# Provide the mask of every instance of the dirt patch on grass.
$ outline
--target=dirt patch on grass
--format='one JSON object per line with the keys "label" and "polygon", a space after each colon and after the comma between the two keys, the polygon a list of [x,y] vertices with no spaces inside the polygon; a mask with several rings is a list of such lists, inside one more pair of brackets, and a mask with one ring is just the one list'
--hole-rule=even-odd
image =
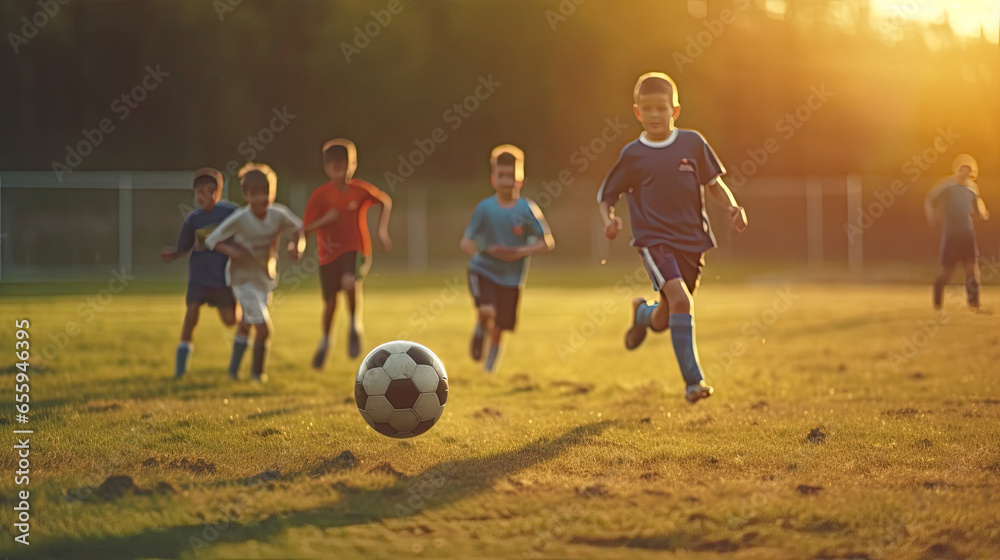
{"label": "dirt patch on grass", "polygon": [[899,417],[913,417],[922,414],[930,413],[930,410],[926,410],[922,411],[912,408],[903,408],[895,410],[883,411],[882,416]]}
{"label": "dirt patch on grass", "polygon": [[592,392],[595,387],[593,384],[588,384],[571,381],[561,381],[552,381],[551,386],[560,389],[563,394],[567,395],[586,394]]}
{"label": "dirt patch on grass", "polygon": [[316,466],[311,471],[311,476],[318,477],[336,471],[353,469],[358,466],[359,461],[351,451],[346,450],[336,457],[329,457],[325,458]]}
{"label": "dirt patch on grass", "polygon": [[695,535],[678,533],[666,535],[631,538],[622,537],[610,539],[575,537],[570,540],[570,544],[582,544],[595,547],[618,548],[624,547],[636,549],[672,551],[681,550],[687,550],[699,552],[711,552],[724,553],[735,552],[750,545],[758,534],[754,533],[745,534],[738,542],[729,539],[715,540],[707,540]]}
{"label": "dirt patch on grass", "polygon": [[502,417],[502,412],[498,409],[493,408],[489,407],[485,407],[481,410],[476,412],[473,416],[477,418],[492,418],[496,419]]}
{"label": "dirt patch on grass", "polygon": [[815,495],[819,493],[825,489],[819,486],[804,485],[800,485],[795,489],[804,495]]}
{"label": "dirt patch on grass", "polygon": [[255,475],[238,480],[238,483],[245,485],[261,484],[265,484],[281,478],[281,474],[279,470],[273,469],[268,469]]}
{"label": "dirt patch on grass", "polygon": [[922,556],[920,560],[936,560],[940,559],[955,560],[964,560],[966,556],[958,552],[952,545],[945,543],[937,543],[928,548]]}
{"label": "dirt patch on grass", "polygon": [[268,437],[272,435],[279,435],[282,433],[278,430],[273,428],[267,428],[256,432],[258,436],[263,437]]}
{"label": "dirt patch on grass", "polygon": [[197,475],[214,474],[216,470],[216,465],[207,461],[202,458],[197,458],[193,461],[186,458],[182,458],[179,460],[174,460],[164,464],[168,467],[187,471]]}
{"label": "dirt patch on grass", "polygon": [[576,490],[576,494],[584,498],[598,498],[610,496],[610,490],[604,485],[599,483],[581,488],[577,486]]}
{"label": "dirt patch on grass", "polygon": [[384,462],[377,465],[367,472],[371,474],[385,474],[397,479],[404,479],[408,478],[407,475],[397,470],[390,464],[386,462]]}
{"label": "dirt patch on grass", "polygon": [[811,443],[817,444],[821,444],[825,443],[826,435],[822,430],[822,426],[820,426],[811,430],[807,437],[807,441]]}

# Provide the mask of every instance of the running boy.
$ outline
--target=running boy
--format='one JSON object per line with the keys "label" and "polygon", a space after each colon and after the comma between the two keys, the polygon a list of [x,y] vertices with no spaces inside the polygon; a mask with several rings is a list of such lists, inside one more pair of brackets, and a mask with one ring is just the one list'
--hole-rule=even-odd
{"label": "running boy", "polygon": [[[206,246],[230,256],[230,274],[233,291],[243,310],[243,320],[237,329],[229,371],[231,378],[236,379],[251,327],[256,330],[251,369],[251,379],[261,382],[267,382],[266,366],[269,349],[269,338],[273,330],[268,311],[271,293],[277,285],[276,256],[280,235],[295,234],[288,248],[290,258],[297,261],[305,245],[305,240],[301,233],[302,221],[285,206],[275,203],[276,175],[268,165],[249,163],[239,173],[243,195],[249,204],[237,210],[206,239]],[[221,243],[232,237],[232,243]]]}
{"label": "running boy", "polygon": [[497,194],[481,201],[475,209],[460,244],[461,250],[471,257],[468,277],[470,289],[477,311],[477,320],[470,348],[473,361],[481,360],[485,334],[489,334],[490,347],[483,369],[488,373],[494,373],[498,361],[502,331],[513,331],[516,324],[520,291],[524,286],[531,255],[554,250],[554,239],[538,206],[533,202],[520,196],[524,178],[524,153],[514,145],[500,145],[491,152],[491,183]]}
{"label": "running boy", "polygon": [[350,140],[339,138],[325,142],[322,148],[323,166],[330,181],[315,189],[308,201],[303,219],[307,233],[316,229],[322,294],[324,306],[321,322],[322,336],[312,362],[313,368],[321,370],[329,347],[329,338],[336,306],[337,292],[344,290],[349,316],[348,351],[352,359],[361,353],[362,313],[362,281],[371,266],[371,243],[366,214],[373,204],[382,204],[377,233],[383,249],[388,252],[393,246],[388,230],[392,201],[389,195],[367,182],[353,178],[357,165],[356,147]]}
{"label": "running boy", "polygon": [[239,319],[239,309],[228,282],[228,257],[224,254],[206,248],[205,240],[210,233],[236,210],[237,206],[229,201],[221,201],[223,189],[223,179],[220,171],[210,168],[202,168],[195,172],[193,186],[196,208],[184,221],[176,246],[163,249],[160,256],[164,262],[171,262],[190,251],[189,264],[189,279],[186,298],[186,312],[176,353],[175,378],[180,378],[187,372],[193,347],[192,342],[193,332],[199,318],[201,305],[206,304],[217,308],[221,319],[226,326],[233,326]]}
{"label": "running boy", "polygon": [[974,218],[989,220],[989,214],[980,196],[975,180],[978,176],[978,165],[971,155],[961,154],[953,162],[953,175],[941,181],[925,198],[925,211],[931,227],[941,226],[940,258],[942,273],[934,280],[933,303],[935,310],[941,310],[944,288],[948,283],[957,265],[963,265],[966,276],[966,292],[968,305],[971,310],[978,311],[980,307],[979,291],[980,283],[980,271],[978,261],[978,251],[974,227]]}
{"label": "running boy", "polygon": [[680,113],[679,98],[675,82],[666,74],[655,72],[641,75],[633,90],[634,114],[645,130],[638,139],[624,146],[618,161],[604,180],[597,197],[608,238],[614,240],[622,227],[621,219],[615,216],[614,205],[623,194],[627,196],[633,237],[631,245],[637,247],[660,301],[649,306],[642,297],[632,301],[632,324],[625,337],[625,347],[630,350],[639,346],[646,336],[647,328],[659,333],[669,328],[676,358],[687,387],[685,398],[692,404],[714,393],[705,382],[699,361],[695,342],[692,295],[698,285],[706,251],[717,246],[703,205],[706,190],[714,201],[726,209],[736,231],[743,232],[748,224],[745,213],[721,178],[725,170],[712,149],[697,131],[674,128]]}

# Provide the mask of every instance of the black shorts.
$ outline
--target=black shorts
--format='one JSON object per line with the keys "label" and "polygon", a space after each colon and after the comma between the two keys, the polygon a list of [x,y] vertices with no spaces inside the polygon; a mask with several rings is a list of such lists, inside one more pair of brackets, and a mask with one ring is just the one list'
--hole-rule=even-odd
{"label": "black shorts", "polygon": [[682,280],[692,295],[700,283],[701,272],[705,264],[703,253],[681,251],[664,244],[660,244],[651,247],[638,249],[655,291],[661,292],[667,281],[678,278]]}
{"label": "black shorts", "polygon": [[500,285],[481,274],[471,271],[468,275],[469,287],[477,308],[486,305],[492,305],[496,311],[495,326],[503,330],[513,331],[516,325],[517,318],[520,288]]}
{"label": "black shorts", "polygon": [[235,309],[236,305],[236,300],[230,287],[220,288],[216,288],[204,286],[196,284],[189,284],[187,292],[186,301],[188,305],[195,304],[199,305],[204,304],[222,309]]}
{"label": "black shorts", "polygon": [[960,237],[951,237],[943,239],[940,249],[940,261],[943,266],[948,267],[964,262],[973,262],[977,260],[979,255],[976,240],[974,236],[962,236]]}
{"label": "black shorts", "polygon": [[356,251],[350,251],[345,253],[328,263],[320,266],[320,276],[323,299],[334,296],[341,288],[343,276],[348,276],[358,281],[363,280],[364,276],[368,269],[367,260],[362,254]]}

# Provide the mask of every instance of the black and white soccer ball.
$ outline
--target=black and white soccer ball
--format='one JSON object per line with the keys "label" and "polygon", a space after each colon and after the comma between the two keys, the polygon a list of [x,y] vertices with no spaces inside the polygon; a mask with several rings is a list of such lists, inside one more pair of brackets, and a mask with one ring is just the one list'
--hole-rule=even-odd
{"label": "black and white soccer ball", "polygon": [[409,341],[393,341],[381,345],[372,350],[361,363],[356,379],[355,390],[356,403],[362,416],[372,428],[384,435],[397,438],[407,438],[419,435],[430,429],[441,416],[448,398],[449,387],[445,367],[439,358],[425,346]]}

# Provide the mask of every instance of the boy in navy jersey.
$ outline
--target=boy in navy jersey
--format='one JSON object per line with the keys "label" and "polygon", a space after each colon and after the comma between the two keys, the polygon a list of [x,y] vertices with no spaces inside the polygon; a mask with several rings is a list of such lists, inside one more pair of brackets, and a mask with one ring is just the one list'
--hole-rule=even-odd
{"label": "boy in navy jersey", "polygon": [[942,271],[934,282],[933,301],[935,310],[941,310],[944,288],[948,283],[956,267],[960,264],[965,268],[967,302],[971,310],[978,311],[980,306],[979,296],[980,276],[978,253],[974,227],[974,218],[989,220],[989,214],[979,194],[975,180],[978,176],[978,165],[972,156],[963,153],[955,159],[953,165],[954,175],[943,180],[928,194],[925,200],[925,210],[931,226],[941,225],[940,259]]}
{"label": "boy in navy jersey", "polygon": [[234,203],[222,200],[223,180],[220,172],[210,168],[203,168],[196,171],[193,186],[197,208],[186,218],[175,247],[169,247],[160,252],[163,262],[171,262],[187,252],[191,252],[189,259],[189,280],[186,299],[187,309],[176,354],[175,377],[182,377],[187,371],[192,350],[193,331],[199,319],[200,307],[204,304],[216,307],[225,326],[234,326],[239,320],[239,308],[229,285],[228,276],[228,256],[205,247],[205,240],[237,207]]}
{"label": "boy in navy jersey", "polygon": [[653,72],[640,77],[633,90],[634,113],[645,130],[638,139],[625,146],[618,161],[604,180],[597,196],[605,226],[605,235],[613,241],[623,226],[621,219],[615,216],[614,205],[623,194],[628,200],[633,238],[631,245],[637,247],[660,301],[649,306],[642,297],[632,301],[632,325],[625,335],[625,347],[630,350],[640,346],[649,328],[658,333],[669,328],[676,358],[687,387],[685,398],[692,404],[711,395],[714,389],[706,384],[695,345],[692,295],[698,285],[706,251],[716,246],[704,205],[705,193],[727,210],[736,231],[743,232],[747,224],[745,213],[721,178],[725,170],[712,149],[698,132],[674,128],[674,124],[681,111],[676,85],[667,74]]}
{"label": "boy in navy jersey", "polygon": [[500,145],[491,152],[491,182],[497,194],[481,201],[475,209],[459,246],[470,257],[469,272],[469,285],[477,311],[477,320],[471,344],[471,355],[476,362],[481,359],[485,336],[489,334],[490,345],[484,369],[487,373],[494,373],[498,361],[501,337],[503,330],[514,330],[517,318],[519,296],[524,284],[531,255],[553,250],[554,240],[540,209],[535,203],[520,196],[524,178],[524,155],[520,149],[511,145]]}

